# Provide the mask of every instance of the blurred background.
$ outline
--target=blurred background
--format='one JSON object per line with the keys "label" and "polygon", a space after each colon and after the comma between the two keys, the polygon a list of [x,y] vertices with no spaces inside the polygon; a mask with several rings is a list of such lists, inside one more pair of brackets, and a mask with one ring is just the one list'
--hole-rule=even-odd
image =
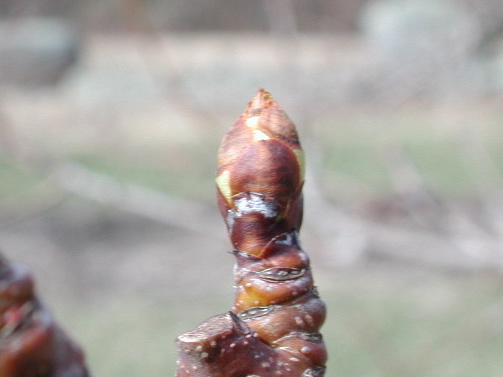
{"label": "blurred background", "polygon": [[231,308],[233,292],[231,248],[215,203],[214,176],[218,143],[260,86],[268,89],[297,125],[308,160],[305,219],[301,235],[304,249],[309,252],[320,292],[330,311],[323,331],[330,354],[327,376],[352,377],[500,377],[503,366],[503,123],[503,9],[499,0],[86,0],[0,0],[0,248],[10,258],[30,265],[39,283],[39,291],[64,327],[85,347],[92,370],[100,377],[166,376],[174,374],[176,354],[173,339],[208,317]]}

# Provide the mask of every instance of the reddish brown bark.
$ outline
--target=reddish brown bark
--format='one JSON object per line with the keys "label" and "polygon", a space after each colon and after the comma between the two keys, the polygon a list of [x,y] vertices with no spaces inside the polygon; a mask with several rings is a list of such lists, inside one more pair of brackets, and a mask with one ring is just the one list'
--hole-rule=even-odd
{"label": "reddish brown bark", "polygon": [[203,377],[288,376],[293,377],[323,376],[327,355],[319,330],[325,319],[325,305],[319,298],[314,285],[308,256],[299,246],[298,235],[302,220],[302,188],[304,180],[303,154],[294,125],[266,91],[260,89],[245,111],[224,138],[219,151],[217,179],[219,208],[227,225],[236,260],[235,277],[236,285],[235,302],[231,311],[211,318],[193,330],[180,335],[176,341],[179,353],[177,377]]}
{"label": "reddish brown bark", "polygon": [[49,312],[45,309],[36,296],[34,288],[34,282],[28,270],[22,265],[8,262],[4,257],[0,255],[0,377],[88,377],[89,375],[85,366],[83,353],[78,346],[69,339],[62,329],[57,326]]}

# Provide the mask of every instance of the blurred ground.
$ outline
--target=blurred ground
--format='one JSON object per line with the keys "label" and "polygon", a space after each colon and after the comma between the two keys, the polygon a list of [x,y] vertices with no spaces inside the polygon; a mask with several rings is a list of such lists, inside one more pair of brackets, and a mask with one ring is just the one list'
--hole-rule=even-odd
{"label": "blurred ground", "polygon": [[[211,33],[189,34],[86,32],[78,42],[80,51],[55,83],[40,85],[2,83],[0,94],[0,249],[11,258],[28,264],[36,275],[41,293],[58,318],[85,347],[93,370],[101,377],[173,374],[175,362],[174,337],[212,315],[229,309],[232,301],[232,255],[214,200],[214,172],[219,141],[259,86],[270,90],[298,126],[308,160],[305,221],[301,235],[304,248],[310,253],[317,283],[330,311],[323,333],[330,349],[329,376],[499,377],[503,366],[500,355],[503,346],[502,251],[503,229],[501,183],[503,164],[501,91],[485,85],[479,73],[456,63],[456,70],[432,70],[432,64],[383,67],[378,53],[358,34]],[[452,56],[444,56],[438,66],[449,67]]]}

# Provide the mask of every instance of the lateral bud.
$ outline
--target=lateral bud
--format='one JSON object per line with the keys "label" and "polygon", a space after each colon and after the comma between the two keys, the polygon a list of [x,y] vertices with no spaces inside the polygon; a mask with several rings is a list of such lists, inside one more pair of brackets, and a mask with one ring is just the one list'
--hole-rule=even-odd
{"label": "lateral bud", "polygon": [[39,301],[34,293],[34,282],[27,268],[21,265],[9,262],[0,254],[0,377],[30,377],[34,376],[67,377],[90,377],[84,362],[84,355],[82,351],[54,321],[52,317]]}

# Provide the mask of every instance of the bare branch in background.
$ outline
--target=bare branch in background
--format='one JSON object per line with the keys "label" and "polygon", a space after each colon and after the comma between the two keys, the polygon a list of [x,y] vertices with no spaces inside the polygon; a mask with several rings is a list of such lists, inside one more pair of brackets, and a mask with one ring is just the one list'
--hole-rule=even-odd
{"label": "bare branch in background", "polygon": [[112,205],[124,211],[166,224],[177,228],[181,228],[197,234],[202,234],[211,238],[224,236],[218,236],[219,232],[215,231],[216,226],[209,223],[203,227],[195,219],[205,218],[208,214],[209,208],[203,204],[185,199],[172,197],[165,193],[137,185],[117,181],[107,175],[94,172],[75,164],[65,163],[55,169],[55,179],[58,186],[69,192],[106,205]]}

